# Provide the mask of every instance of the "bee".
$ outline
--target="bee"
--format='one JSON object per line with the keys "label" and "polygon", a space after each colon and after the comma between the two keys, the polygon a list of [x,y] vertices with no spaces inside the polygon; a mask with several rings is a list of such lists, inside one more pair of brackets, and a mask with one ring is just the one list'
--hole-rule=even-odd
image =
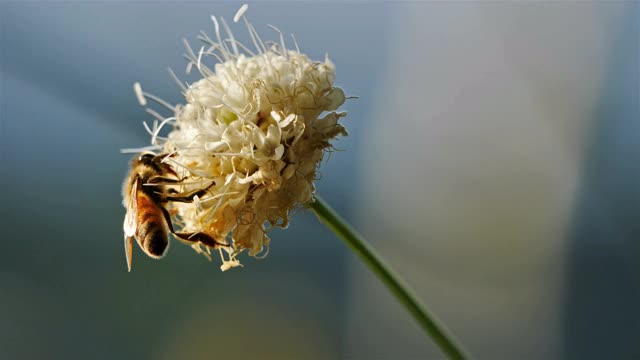
{"label": "bee", "polygon": [[124,182],[122,192],[124,205],[126,212],[123,226],[124,234],[125,252],[128,270],[131,271],[132,262],[133,242],[134,237],[142,250],[149,256],[155,259],[159,259],[165,256],[169,247],[169,233],[182,240],[191,243],[200,243],[215,249],[229,245],[217,241],[207,234],[200,232],[175,232],[171,220],[171,216],[165,207],[168,202],[192,202],[195,196],[202,196],[209,188],[200,190],[187,194],[179,194],[169,186],[179,184],[181,181],[171,167],[161,160],[170,155],[164,154],[157,155],[145,152],[140,154],[132,159],[129,173]]}

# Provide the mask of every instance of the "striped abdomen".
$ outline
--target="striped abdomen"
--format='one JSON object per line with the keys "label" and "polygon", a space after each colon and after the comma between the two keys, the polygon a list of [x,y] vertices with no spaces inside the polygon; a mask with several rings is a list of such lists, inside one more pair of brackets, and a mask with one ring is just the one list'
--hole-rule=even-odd
{"label": "striped abdomen", "polygon": [[168,227],[163,213],[159,206],[155,203],[151,197],[140,190],[137,194],[137,216],[136,239],[140,247],[150,256],[154,258],[159,258],[164,256],[168,248]]}

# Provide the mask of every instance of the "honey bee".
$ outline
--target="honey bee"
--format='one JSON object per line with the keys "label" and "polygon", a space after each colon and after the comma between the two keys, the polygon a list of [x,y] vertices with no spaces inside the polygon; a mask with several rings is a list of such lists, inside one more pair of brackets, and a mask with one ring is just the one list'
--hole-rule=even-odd
{"label": "honey bee", "polygon": [[133,236],[140,247],[148,256],[157,259],[164,257],[168,250],[169,244],[169,232],[184,241],[192,243],[200,243],[215,249],[229,245],[217,241],[205,233],[174,232],[171,217],[165,206],[169,201],[180,202],[192,202],[195,196],[201,196],[209,189],[203,189],[187,194],[178,194],[174,189],[170,189],[170,185],[180,183],[181,181],[171,167],[162,161],[168,154],[142,153],[132,159],[129,173],[123,185],[122,193],[123,197],[123,204],[126,209],[126,213],[123,226],[124,234],[125,251],[128,270],[131,271],[133,246]]}

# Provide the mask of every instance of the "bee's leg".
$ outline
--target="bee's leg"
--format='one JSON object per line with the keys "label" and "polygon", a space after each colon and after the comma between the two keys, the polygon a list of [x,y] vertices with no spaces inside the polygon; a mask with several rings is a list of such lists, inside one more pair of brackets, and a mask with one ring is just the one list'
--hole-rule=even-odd
{"label": "bee's leg", "polygon": [[188,242],[197,243],[201,243],[211,248],[216,249],[223,247],[228,247],[229,245],[225,243],[218,242],[212,237],[206,234],[201,232],[195,233],[186,233],[182,232],[180,233],[174,233],[174,235],[183,240]]}
{"label": "bee's leg", "polygon": [[[195,191],[186,195],[174,196],[168,196],[164,197],[164,201],[168,201],[183,202],[187,203],[192,202],[195,196],[203,196],[210,187],[216,184],[213,182],[207,188]],[[168,178],[157,176],[153,177],[146,182],[146,184],[155,184],[159,183],[172,184],[179,184],[187,178],[178,179]],[[168,189],[167,191],[171,194],[177,194],[178,192],[174,189]]]}
{"label": "bee's leg", "polygon": [[210,236],[201,232],[195,233],[184,233],[186,232],[176,233],[172,224],[170,215],[168,211],[163,207],[161,207],[163,213],[167,224],[172,234],[181,239],[188,242],[197,243],[201,243],[209,247],[216,249],[220,247],[228,247],[229,245],[225,243],[218,242]]}
{"label": "bee's leg", "polygon": [[167,201],[180,202],[189,203],[193,201],[194,197],[199,196],[197,197],[202,197],[214,184],[215,186],[215,182],[212,182],[209,186],[203,189],[197,190],[191,193],[184,195],[169,195],[164,198]]}
{"label": "bee's leg", "polygon": [[168,178],[160,176],[156,176],[147,180],[146,184],[168,183],[173,184],[178,184],[185,180],[187,178],[180,179]]}
{"label": "bee's leg", "polygon": [[168,195],[163,198],[167,201],[179,202],[188,203],[189,203],[193,201],[194,197],[198,196],[199,197],[203,196],[208,190],[208,187],[207,189],[203,189],[195,191],[186,195]]}
{"label": "bee's leg", "polygon": [[172,224],[171,217],[169,213],[164,207],[160,206],[160,207],[162,211],[166,222],[168,226],[171,233],[174,234],[175,234],[175,232]]}
{"label": "bee's leg", "polygon": [[[168,178],[160,176],[156,176],[147,180],[147,182],[142,186],[161,186],[161,188],[170,193],[177,193],[176,189],[166,189],[162,186],[164,185],[179,184],[186,178],[180,179]],[[156,191],[155,193],[159,195],[163,195],[163,191]]]}

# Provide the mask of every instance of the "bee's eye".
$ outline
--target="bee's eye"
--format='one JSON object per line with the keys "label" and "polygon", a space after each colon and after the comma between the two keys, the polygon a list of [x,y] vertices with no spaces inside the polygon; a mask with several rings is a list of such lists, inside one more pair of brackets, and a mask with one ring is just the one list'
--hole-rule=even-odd
{"label": "bee's eye", "polygon": [[143,161],[145,162],[149,161],[153,159],[155,155],[148,153],[147,153],[140,155],[139,160],[139,161]]}

